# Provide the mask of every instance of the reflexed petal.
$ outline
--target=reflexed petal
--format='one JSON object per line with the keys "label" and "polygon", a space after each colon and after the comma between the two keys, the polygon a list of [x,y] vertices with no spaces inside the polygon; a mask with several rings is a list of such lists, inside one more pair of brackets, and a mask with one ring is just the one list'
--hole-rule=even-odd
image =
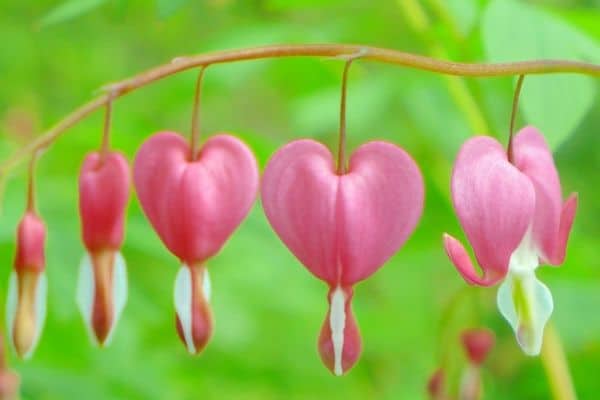
{"label": "reflexed petal", "polygon": [[493,284],[507,273],[510,256],[522,239],[533,217],[535,202],[535,194],[533,186],[527,177],[510,164],[502,146],[492,138],[480,136],[468,140],[463,146],[457,158],[452,177],[452,200],[460,222],[474,250],[477,259],[483,271],[483,278],[479,279],[474,276],[472,265],[466,263],[466,253],[453,241],[445,239],[447,250],[452,258],[461,262],[457,266],[465,278],[473,283],[484,284]]}
{"label": "reflexed petal", "polygon": [[[514,140],[514,161],[517,168],[529,177],[535,189],[536,202],[533,229],[534,239],[542,253],[542,257],[545,262],[556,265],[561,264],[564,258],[565,249],[571,225],[575,211],[575,205],[563,206],[560,180],[554,162],[552,154],[542,134],[533,127],[529,126],[519,131]],[[562,212],[565,207],[568,211],[563,222]]]}
{"label": "reflexed petal", "polygon": [[526,274],[508,274],[505,280],[499,288],[497,295],[497,302],[500,312],[510,324],[514,331],[518,342],[525,354],[532,356],[538,355],[541,350],[544,328],[553,310],[553,301],[549,289],[537,279],[533,271]]}

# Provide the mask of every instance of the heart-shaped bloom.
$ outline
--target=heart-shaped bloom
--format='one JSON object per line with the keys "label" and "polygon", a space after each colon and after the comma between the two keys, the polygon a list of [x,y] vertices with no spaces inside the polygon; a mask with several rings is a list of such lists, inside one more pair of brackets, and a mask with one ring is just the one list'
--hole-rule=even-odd
{"label": "heart-shaped bloom", "polygon": [[422,212],[424,192],[422,178],[418,167],[406,152],[393,144],[381,142],[370,142],[359,147],[350,158],[348,172],[337,175],[331,153],[325,146],[312,140],[298,140],[288,144],[276,152],[265,169],[262,186],[262,202],[268,220],[282,241],[309,271],[329,285],[328,299],[330,307],[319,338],[319,352],[324,363],[335,375],[341,375],[354,365],[361,352],[360,335],[351,310],[352,286],[375,272],[403,245],[415,227]]}
{"label": "heart-shaped bloom", "polygon": [[551,153],[542,135],[534,127],[524,127],[513,139],[513,163],[508,160],[506,152],[496,140],[482,136],[471,138],[461,148],[454,167],[451,186],[453,205],[483,273],[482,277],[477,273],[466,250],[458,240],[448,235],[444,234],[444,245],[448,256],[468,283],[487,286],[503,281],[498,291],[497,300],[500,311],[511,325],[524,352],[530,355],[538,355],[541,349],[544,327],[553,309],[553,302],[549,289],[536,278],[535,271],[541,262],[557,266],[563,262],[568,238],[577,207],[577,196],[572,194],[563,205],[559,179]]}
{"label": "heart-shaped bloom", "polygon": [[45,320],[46,314],[47,288],[47,281],[45,271],[45,256],[44,252],[46,232],[44,222],[31,210],[26,212],[19,224],[17,231],[17,239],[16,254],[14,262],[14,269],[10,277],[6,307],[7,307],[7,322],[9,339],[19,356],[25,359],[30,358],[39,341]]}
{"label": "heart-shaped bloom", "polygon": [[82,237],[87,251],[80,265],[77,293],[77,301],[91,338],[102,345],[109,343],[127,299],[127,281],[126,264],[119,250],[123,242],[125,213],[130,189],[130,173],[126,158],[118,152],[103,153],[95,152],[87,155],[81,169],[79,179],[79,206],[82,228]]}
{"label": "heart-shaped bloom", "polygon": [[134,180],[136,191],[144,212],[166,247],[184,263],[176,278],[174,298],[178,332],[190,353],[198,353],[206,346],[212,332],[212,317],[209,304],[210,292],[210,283],[205,264],[206,260],[216,254],[247,214],[255,200],[258,184],[258,167],[253,154],[244,143],[231,135],[221,134],[212,137],[205,142],[196,159],[190,160],[190,149],[185,139],[176,133],[162,132],[154,135],[145,141],[136,155],[134,166]]}

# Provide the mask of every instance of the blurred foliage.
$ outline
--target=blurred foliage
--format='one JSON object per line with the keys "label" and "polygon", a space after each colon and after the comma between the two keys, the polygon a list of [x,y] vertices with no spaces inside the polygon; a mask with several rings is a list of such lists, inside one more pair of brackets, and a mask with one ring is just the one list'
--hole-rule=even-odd
{"label": "blurred foliage", "polygon": [[[405,147],[421,165],[427,186],[426,212],[415,234],[378,274],[357,286],[353,305],[365,341],[361,362],[344,378],[333,377],[320,363],[315,342],[326,312],[326,287],[307,273],[271,231],[258,203],[218,256],[208,262],[212,276],[216,332],[206,351],[198,358],[188,356],[175,334],[171,291],[178,261],[164,249],[142,214],[136,199],[131,199],[124,253],[129,265],[130,298],[112,345],[105,349],[91,347],[74,301],[77,267],[82,254],[77,213],[77,173],[84,154],[100,145],[102,114],[97,113],[75,127],[46,152],[38,167],[39,208],[48,225],[47,268],[49,279],[49,315],[40,345],[32,361],[8,360],[22,376],[23,399],[366,399],[424,399],[426,380],[444,358],[456,378],[465,361],[456,334],[465,327],[487,325],[496,331],[499,340],[485,369],[485,399],[548,399],[549,391],[539,359],[523,356],[508,326],[494,307],[495,289],[468,289],[441,249],[441,232],[461,233],[450,204],[448,182],[452,162],[462,141],[473,133],[493,134],[506,144],[514,78],[450,79],[425,72],[358,61],[351,71],[348,110],[349,147],[354,148],[366,140],[386,139]],[[2,90],[0,94],[0,159],[5,157],[88,98],[102,83],[118,80],[181,55],[238,47],[280,43],[333,42],[362,43],[467,61],[499,61],[551,57],[599,61],[600,11],[597,0],[512,1],[452,0],[403,1],[267,0],[144,1],[140,0],[2,1],[0,12]],[[599,79],[555,75],[525,79],[519,125],[530,123],[541,127],[552,142],[565,193],[579,191],[580,205],[565,264],[560,268],[542,268],[539,273],[555,295],[554,320],[563,338],[580,399],[588,399],[600,393],[597,366],[600,361],[600,268],[597,254],[600,231],[600,194],[598,187],[600,104],[597,93]],[[333,147],[336,142],[339,86],[342,64],[339,60],[297,59],[255,61],[215,66],[207,70],[203,100],[203,132],[232,131],[251,145],[262,167],[277,148],[293,138],[313,137]],[[189,70],[118,100],[114,108],[113,145],[132,158],[141,142],[154,131],[169,129],[188,134],[195,73]],[[0,292],[5,293],[14,250],[14,229],[24,208],[25,166],[13,170],[5,186],[0,223]],[[476,132],[472,116],[479,115],[490,132]]]}

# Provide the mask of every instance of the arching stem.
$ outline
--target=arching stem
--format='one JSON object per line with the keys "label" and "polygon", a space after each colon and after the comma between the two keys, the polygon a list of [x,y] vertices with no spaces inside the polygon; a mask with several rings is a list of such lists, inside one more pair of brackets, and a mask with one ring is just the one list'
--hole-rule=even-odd
{"label": "arching stem", "polygon": [[524,74],[520,74],[517,82],[513,98],[511,117],[510,122],[509,133],[509,137],[507,149],[507,155],[509,162],[513,163],[514,159],[513,148],[513,144],[514,126],[518,109],[518,104],[520,96],[522,86],[525,76]]}
{"label": "arching stem", "polygon": [[130,92],[171,75],[193,68],[213,64],[235,62],[246,60],[289,57],[333,57],[348,56],[363,51],[367,53],[363,59],[450,75],[480,77],[559,73],[577,73],[600,77],[600,65],[582,62],[565,60],[537,60],[509,63],[487,64],[464,63],[452,62],[394,50],[361,45],[341,44],[306,44],[288,45],[284,44],[269,46],[223,51],[187,57],[180,57],[176,61],[161,65],[119,82],[105,86],[103,90],[111,92],[100,96],[79,107],[37,138],[5,160],[0,165],[1,176],[33,152],[47,147],[71,127],[114,98],[123,96]]}
{"label": "arching stem", "polygon": [[192,161],[196,160],[198,153],[200,130],[200,117],[201,95],[202,83],[205,69],[209,66],[205,65],[200,68],[196,82],[194,100],[192,111],[191,131],[190,142],[190,157]]}

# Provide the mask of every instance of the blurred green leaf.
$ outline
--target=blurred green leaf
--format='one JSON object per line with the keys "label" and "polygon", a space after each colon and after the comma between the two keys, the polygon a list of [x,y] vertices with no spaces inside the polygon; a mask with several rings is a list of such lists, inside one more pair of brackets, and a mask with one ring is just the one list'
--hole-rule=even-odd
{"label": "blurred green leaf", "polygon": [[[504,61],[561,58],[573,60],[583,60],[596,61],[600,60],[600,47],[589,38],[558,19],[524,4],[509,0],[495,0],[490,3],[483,16],[482,36],[488,60],[497,62]],[[573,132],[593,104],[595,89],[594,82],[588,77],[565,75],[526,77],[520,102],[527,121],[535,125],[543,131],[551,147],[555,149]]]}
{"label": "blurred green leaf", "polygon": [[47,13],[40,21],[39,24],[40,28],[43,28],[70,20],[86,13],[106,3],[106,0],[69,0],[60,4]]}
{"label": "blurred green leaf", "polygon": [[267,8],[273,10],[291,10],[296,9],[307,8],[311,7],[320,8],[337,4],[341,4],[345,3],[345,0],[269,0],[267,3]]}
{"label": "blurred green leaf", "polygon": [[187,3],[190,1],[188,0],[156,0],[157,13],[160,18],[168,18],[176,12]]}

